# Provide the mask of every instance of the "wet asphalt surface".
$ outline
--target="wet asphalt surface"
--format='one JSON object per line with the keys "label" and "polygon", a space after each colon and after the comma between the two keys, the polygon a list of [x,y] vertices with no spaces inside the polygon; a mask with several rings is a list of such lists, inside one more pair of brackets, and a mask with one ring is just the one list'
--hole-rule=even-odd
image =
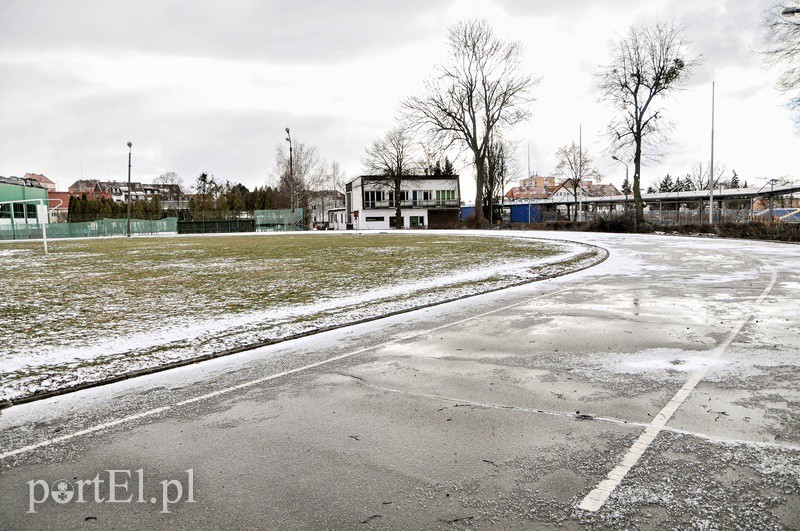
{"label": "wet asphalt surface", "polygon": [[[800,246],[680,237],[533,233],[537,236],[576,239],[609,249],[609,260],[587,271],[69,395],[0,411],[0,455],[58,437],[64,438],[0,459],[0,529],[68,528],[167,529],[226,528],[313,529],[675,529],[800,529]],[[645,428],[699,368],[710,368],[599,511],[590,513],[577,506],[620,461]],[[129,503],[109,503],[108,470],[130,471],[127,488],[117,487],[116,498],[134,497]],[[78,482],[99,476],[103,485],[84,486],[84,503],[77,502]],[[740,331],[722,353],[714,350],[746,319]],[[57,504],[61,479],[71,500]],[[182,500],[164,505],[164,480],[168,499],[176,499],[180,481]],[[193,502],[187,503],[190,470]],[[140,503],[138,469],[143,477]]]}

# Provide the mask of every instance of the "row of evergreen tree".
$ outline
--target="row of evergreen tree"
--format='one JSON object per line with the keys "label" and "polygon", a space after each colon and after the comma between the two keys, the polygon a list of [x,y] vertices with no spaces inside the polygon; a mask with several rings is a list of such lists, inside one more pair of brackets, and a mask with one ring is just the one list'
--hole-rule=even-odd
{"label": "row of evergreen tree", "polygon": [[[692,178],[692,176],[687,174],[684,178],[678,178],[674,180],[669,173],[658,183],[658,186],[650,186],[647,191],[649,193],[694,191],[698,190],[697,180]],[[729,189],[748,188],[747,182],[740,183],[739,177],[734,170],[733,175],[730,179],[715,179],[715,188],[721,187],[725,189]]]}
{"label": "row of evergreen tree", "polygon": [[[131,206],[131,218],[136,219],[159,219],[169,216],[176,216],[183,220],[208,220],[237,218],[244,212],[251,212],[255,210],[284,209],[290,207],[288,195],[271,186],[255,187],[252,191],[240,183],[232,184],[228,182],[218,186],[213,177],[203,174],[198,180],[197,193],[189,196],[187,207],[181,211],[164,210],[158,198],[148,201],[134,201]],[[122,219],[127,217],[127,203],[104,198],[89,198],[84,194],[79,197],[71,197],[67,217],[69,222],[83,222],[104,219]]]}
{"label": "row of evergreen tree", "polygon": [[[87,194],[83,194],[79,197],[71,197],[69,203],[67,217],[68,222],[85,222],[103,219],[122,219],[127,217],[127,204],[115,202],[114,200],[105,198],[94,199],[87,198]],[[136,219],[160,219],[167,214],[162,209],[161,202],[157,198],[152,201],[134,201],[131,206],[131,218]]]}

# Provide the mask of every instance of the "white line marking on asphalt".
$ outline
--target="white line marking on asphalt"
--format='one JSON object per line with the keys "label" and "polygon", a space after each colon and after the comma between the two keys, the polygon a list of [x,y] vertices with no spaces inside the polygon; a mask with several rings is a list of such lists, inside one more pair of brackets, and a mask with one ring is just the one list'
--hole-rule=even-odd
{"label": "white line marking on asphalt", "polygon": [[[610,495],[620,484],[630,470],[639,460],[658,434],[711,368],[705,367],[692,373],[684,385],[655,417],[625,455],[620,463],[608,473],[607,477],[603,480],[588,494],[582,500],[578,507],[586,511],[595,512],[602,508]],[[739,322],[726,337],[720,345],[711,352],[711,357],[718,357],[724,352],[745,325],[752,317],[776,283],[777,273],[772,271],[770,282],[756,300],[750,310]]]}
{"label": "white line marking on asphalt", "polygon": [[[520,406],[482,402],[466,399],[434,394],[410,391],[382,386],[366,382],[359,378],[348,374],[341,374],[353,378],[359,385],[388,393],[424,398],[481,408],[543,415],[574,419],[579,419],[575,412],[556,411],[531,408]],[[744,445],[759,448],[764,448],[794,451],[800,451],[800,446],[789,444],[770,442],[763,442],[739,439],[721,439],[702,433],[684,430],[663,426],[662,431],[704,439],[714,444],[731,445]],[[644,428],[650,427],[649,423],[639,422],[613,417],[592,416],[588,421],[604,422],[619,425]]]}
{"label": "white line marking on asphalt", "polygon": [[363,348],[293,369],[249,381],[178,402],[168,406],[164,406],[96,425],[79,431],[45,440],[13,450],[0,453],[0,460],[37,449],[45,447],[83,435],[93,433],[135,420],[151,416],[182,406],[212,398],[238,390],[243,389],[285,376],[300,372],[380,348],[395,345],[399,342],[421,336],[509,309],[528,304],[533,300],[559,293],[572,289],[579,289],[602,279],[598,278],[573,286],[567,286],[557,290],[537,295],[520,302],[498,308],[472,316],[396,339],[386,343]]}

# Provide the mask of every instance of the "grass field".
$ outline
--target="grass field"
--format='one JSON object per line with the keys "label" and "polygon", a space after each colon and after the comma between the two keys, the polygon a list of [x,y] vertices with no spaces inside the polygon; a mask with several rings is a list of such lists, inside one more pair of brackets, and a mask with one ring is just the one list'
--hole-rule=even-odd
{"label": "grass field", "polygon": [[562,246],[509,238],[423,234],[282,234],[214,236],[64,240],[50,242],[50,254],[44,257],[40,243],[13,243],[0,245],[0,280],[5,288],[0,304],[0,378],[9,384],[3,386],[4,394],[14,396],[67,385],[108,374],[246,345],[324,326],[341,324],[455,296],[480,292],[537,275],[530,266],[575,258],[575,249],[566,254]]}

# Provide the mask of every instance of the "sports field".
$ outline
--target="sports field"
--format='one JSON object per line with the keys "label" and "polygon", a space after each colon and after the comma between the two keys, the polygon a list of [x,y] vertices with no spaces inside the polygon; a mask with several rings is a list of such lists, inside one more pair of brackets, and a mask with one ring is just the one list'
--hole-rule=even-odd
{"label": "sports field", "polygon": [[0,306],[0,366],[4,398],[21,396],[183,359],[188,359],[423,305],[525,281],[593,259],[595,251],[584,247],[511,238],[423,234],[288,234],[62,240],[50,242],[50,255],[43,255],[41,244],[31,242],[0,245],[0,281],[5,287]]}

